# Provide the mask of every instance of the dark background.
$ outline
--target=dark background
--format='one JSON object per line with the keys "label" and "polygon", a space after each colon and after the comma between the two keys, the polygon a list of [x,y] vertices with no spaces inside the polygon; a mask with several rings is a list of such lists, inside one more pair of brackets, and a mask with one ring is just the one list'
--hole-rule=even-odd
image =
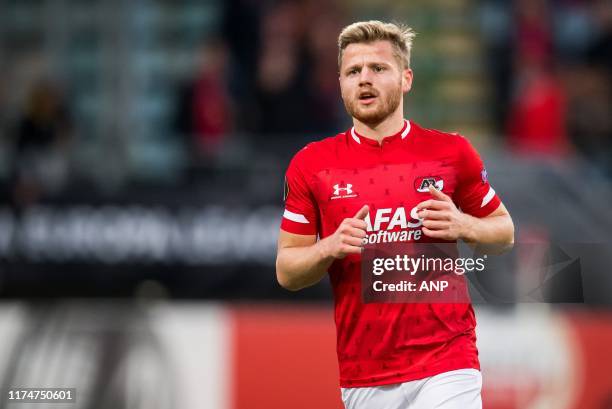
{"label": "dark background", "polygon": [[[464,134],[479,149],[491,182],[512,215],[516,229],[516,250],[476,282],[498,290],[531,291],[546,287],[546,303],[477,303],[477,334],[484,381],[484,407],[495,409],[556,408],[609,409],[612,395],[609,373],[612,336],[612,211],[612,2],[605,0],[417,0],[405,1],[107,0],[0,0],[0,335],[0,382],[3,387],[78,387],[76,408],[340,408],[329,281],[296,293],[280,289],[274,273],[276,243],[283,207],[283,175],[291,157],[308,142],[337,134],[351,126],[339,94],[336,39],[342,27],[356,20],[396,20],[412,26],[417,33],[412,56],[414,88],[405,98],[405,117],[427,127]],[[0,398],[0,408],[11,406]]]}

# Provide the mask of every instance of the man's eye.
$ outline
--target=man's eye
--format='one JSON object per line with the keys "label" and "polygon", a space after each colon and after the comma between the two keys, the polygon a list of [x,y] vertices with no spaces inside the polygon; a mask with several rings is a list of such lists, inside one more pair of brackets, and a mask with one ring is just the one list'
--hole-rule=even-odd
{"label": "man's eye", "polygon": [[384,67],[380,66],[375,66],[374,69],[375,72],[380,72],[384,71]]}
{"label": "man's eye", "polygon": [[352,69],[350,70],[349,70],[347,74],[350,75],[356,74],[357,73],[357,69]]}

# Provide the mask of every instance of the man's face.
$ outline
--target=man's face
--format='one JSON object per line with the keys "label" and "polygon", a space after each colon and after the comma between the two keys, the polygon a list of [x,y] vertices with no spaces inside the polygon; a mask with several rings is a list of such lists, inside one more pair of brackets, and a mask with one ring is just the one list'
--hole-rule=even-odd
{"label": "man's face", "polygon": [[387,41],[375,41],[377,42],[351,44],[345,48],[340,69],[340,85],[343,100],[348,113],[361,122],[371,126],[376,126],[399,108],[403,93],[409,92],[412,81],[412,71],[408,69],[402,69],[399,62],[394,56],[392,44]]}

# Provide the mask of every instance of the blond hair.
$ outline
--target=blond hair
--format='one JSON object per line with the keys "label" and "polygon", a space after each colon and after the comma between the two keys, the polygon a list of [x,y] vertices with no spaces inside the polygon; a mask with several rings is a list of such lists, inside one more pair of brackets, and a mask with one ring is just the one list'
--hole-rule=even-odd
{"label": "blond hair", "polygon": [[369,43],[377,41],[389,41],[393,47],[394,55],[402,68],[410,68],[410,58],[413,40],[416,35],[412,28],[402,24],[390,23],[385,23],[380,21],[372,20],[353,23],[345,27],[341,32],[338,38],[338,46],[339,50],[338,57],[338,67],[341,67],[343,53],[347,46],[351,44],[362,43]]}

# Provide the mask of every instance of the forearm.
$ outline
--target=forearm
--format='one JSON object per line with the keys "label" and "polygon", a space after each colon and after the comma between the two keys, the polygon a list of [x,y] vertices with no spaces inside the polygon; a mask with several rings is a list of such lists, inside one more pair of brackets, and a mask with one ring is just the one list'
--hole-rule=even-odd
{"label": "forearm", "polygon": [[477,245],[495,253],[501,253],[509,250],[513,246],[514,240],[514,226],[511,218],[509,214],[482,218],[478,218],[465,214],[466,219],[465,228],[460,238],[469,244]]}
{"label": "forearm", "polygon": [[281,286],[292,291],[296,291],[313,285],[319,282],[327,273],[327,271],[334,259],[326,250],[326,238],[309,246],[299,247],[288,247],[280,249],[277,256],[276,265],[276,272],[278,281]]}

